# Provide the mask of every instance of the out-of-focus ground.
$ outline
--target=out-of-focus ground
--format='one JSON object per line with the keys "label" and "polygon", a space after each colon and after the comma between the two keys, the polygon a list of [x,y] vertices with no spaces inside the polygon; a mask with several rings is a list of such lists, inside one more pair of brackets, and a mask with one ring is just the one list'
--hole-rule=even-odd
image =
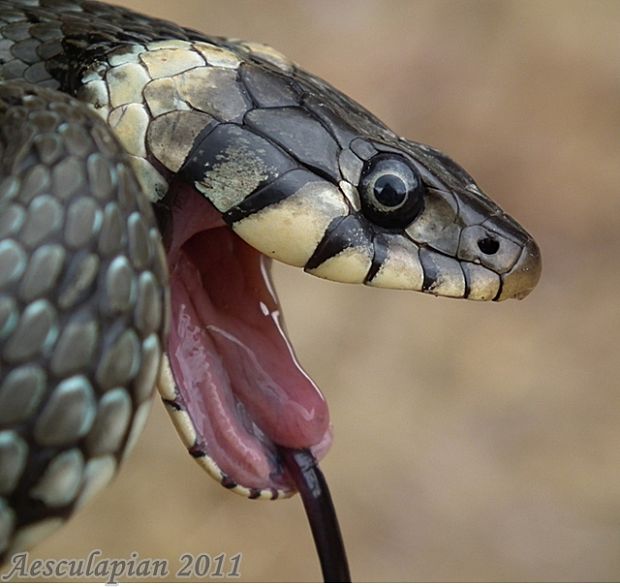
{"label": "out-of-focus ground", "polygon": [[[279,265],[275,273],[292,338],[302,361],[329,399],[335,431],[335,445],[323,464],[338,510],[355,580],[470,581],[607,581],[620,579],[620,117],[620,3],[555,1],[273,1],[268,2],[183,0],[171,4],[128,0],[127,5],[207,32],[267,42],[360,101],[401,134],[443,149],[467,168],[486,191],[538,238],[545,265],[540,286],[523,302],[483,304],[437,299],[424,295],[331,284]],[[265,504],[243,500],[217,486],[188,458],[158,401],[139,445],[113,485],[33,554],[47,558],[81,557],[98,547],[109,557],[127,558],[132,553],[176,561],[183,552],[243,553],[242,578],[249,581],[320,581],[320,573],[299,499]]]}

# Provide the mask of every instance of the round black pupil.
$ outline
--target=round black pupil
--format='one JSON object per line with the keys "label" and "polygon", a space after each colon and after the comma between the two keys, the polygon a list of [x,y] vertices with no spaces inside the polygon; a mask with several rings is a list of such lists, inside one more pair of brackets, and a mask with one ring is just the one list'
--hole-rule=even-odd
{"label": "round black pupil", "polygon": [[385,174],[377,179],[374,185],[374,193],[375,197],[380,204],[387,207],[395,207],[401,205],[405,200],[407,196],[407,187],[401,178],[397,176],[389,174]]}

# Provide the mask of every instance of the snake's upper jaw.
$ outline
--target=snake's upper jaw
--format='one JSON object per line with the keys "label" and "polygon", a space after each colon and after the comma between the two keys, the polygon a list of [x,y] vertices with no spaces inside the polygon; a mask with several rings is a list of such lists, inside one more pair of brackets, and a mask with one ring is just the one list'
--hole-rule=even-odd
{"label": "snake's upper jaw", "polygon": [[542,269],[542,265],[540,249],[534,240],[529,240],[524,247],[519,258],[511,270],[502,277],[502,286],[501,290],[496,297],[494,301],[500,301],[511,298],[516,299],[523,299],[533,290],[539,281]]}
{"label": "snake's upper jaw", "polygon": [[[319,168],[316,163],[303,164],[310,156],[319,158],[315,149],[308,155],[300,146],[294,157],[251,127],[222,124],[214,129],[207,128],[195,144],[180,173],[210,201],[237,235],[263,254],[329,280],[430,293],[434,295],[475,300],[500,300],[523,297],[534,288],[540,274],[540,254],[530,235],[481,192],[470,175],[448,157],[430,147],[400,139],[394,142],[355,138],[339,152],[337,164]],[[303,144],[303,136],[298,136],[294,145]],[[293,149],[282,137],[280,143]],[[288,132],[277,126],[279,134]]]}

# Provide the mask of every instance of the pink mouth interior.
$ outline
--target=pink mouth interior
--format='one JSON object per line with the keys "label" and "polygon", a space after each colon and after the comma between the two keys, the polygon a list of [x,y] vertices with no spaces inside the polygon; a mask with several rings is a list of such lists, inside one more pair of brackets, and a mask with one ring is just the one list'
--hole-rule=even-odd
{"label": "pink mouth interior", "polygon": [[225,226],[218,212],[201,196],[192,190],[186,189],[177,195],[168,259],[171,274],[172,324],[168,344],[169,359],[179,394],[198,433],[196,448],[207,453],[231,481],[249,488],[291,490],[293,485],[277,454],[277,445],[292,448],[310,448],[318,459],[326,453],[331,441],[327,404],[319,390],[298,363],[284,330],[281,312],[269,275],[270,260],[244,242]]}

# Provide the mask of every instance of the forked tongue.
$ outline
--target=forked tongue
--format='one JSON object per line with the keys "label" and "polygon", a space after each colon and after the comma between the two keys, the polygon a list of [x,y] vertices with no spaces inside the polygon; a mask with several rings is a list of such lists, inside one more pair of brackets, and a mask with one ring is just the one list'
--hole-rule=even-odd
{"label": "forked tongue", "polygon": [[280,308],[269,274],[270,260],[245,243],[223,224],[220,216],[208,202],[191,190],[184,188],[177,192],[169,236],[168,259],[171,280],[172,324],[168,347],[169,359],[181,403],[193,424],[197,439],[192,451],[207,455],[216,465],[218,475],[228,487],[239,486],[249,490],[250,496],[288,494],[299,489],[310,524],[325,580],[329,582],[350,581],[347,559],[336,515],[328,488],[317,462],[329,449],[331,435],[327,405],[319,390],[298,363],[285,332]]}
{"label": "forked tongue", "polygon": [[256,494],[292,493],[296,487],[277,447],[308,449],[317,460],[327,452],[331,441],[328,409],[322,394],[298,363],[285,333],[280,307],[269,276],[270,260],[246,244],[222,223],[220,216],[204,198],[186,189],[176,197],[177,204],[173,212],[168,257],[171,276],[172,324],[168,347],[169,360],[180,397],[197,433],[195,450],[202,451],[213,460],[229,486],[235,484],[249,489]]}

